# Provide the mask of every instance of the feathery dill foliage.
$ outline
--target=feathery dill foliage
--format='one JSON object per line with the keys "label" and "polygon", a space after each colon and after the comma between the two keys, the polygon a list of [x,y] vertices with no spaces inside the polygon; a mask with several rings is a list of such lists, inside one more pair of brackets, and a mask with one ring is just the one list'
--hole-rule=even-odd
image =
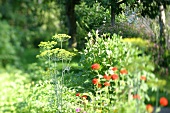
{"label": "feathery dill foliage", "polygon": [[[51,77],[52,84],[54,85],[54,90],[56,95],[56,99],[54,103],[57,107],[57,111],[58,113],[63,112],[63,106],[67,106],[66,104],[64,105],[65,101],[66,101],[63,95],[66,90],[67,90],[64,85],[64,78],[65,72],[69,70],[70,68],[69,64],[73,56],[75,56],[75,54],[64,49],[63,48],[63,42],[69,40],[67,39],[71,38],[71,37],[65,34],[56,34],[52,37],[53,41],[41,42],[39,45],[39,46],[41,49],[40,53],[41,54],[37,55],[37,58],[45,59],[46,62],[45,63],[47,64],[48,68],[47,72]],[[60,48],[55,48],[55,45],[58,43],[60,43]],[[58,65],[58,63],[59,62],[63,65]],[[62,69],[60,72],[59,68],[63,68]]]}

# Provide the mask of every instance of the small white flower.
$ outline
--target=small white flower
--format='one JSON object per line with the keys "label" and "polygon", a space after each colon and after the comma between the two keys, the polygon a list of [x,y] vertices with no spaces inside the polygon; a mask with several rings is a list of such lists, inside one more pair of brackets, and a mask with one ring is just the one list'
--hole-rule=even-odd
{"label": "small white flower", "polygon": [[88,36],[88,37],[92,37],[91,33],[89,31]]}

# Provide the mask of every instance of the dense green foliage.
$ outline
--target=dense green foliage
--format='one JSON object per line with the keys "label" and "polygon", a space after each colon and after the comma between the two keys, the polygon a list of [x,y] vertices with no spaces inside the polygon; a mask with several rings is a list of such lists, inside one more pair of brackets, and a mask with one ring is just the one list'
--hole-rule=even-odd
{"label": "dense green foliage", "polygon": [[[89,38],[87,45],[86,43],[86,48],[82,53],[80,62],[83,67],[83,72],[88,74],[88,77],[91,78],[91,73],[89,73],[91,65],[94,63],[98,63],[101,65],[104,70],[111,66],[117,66],[121,68],[126,67],[127,67],[130,72],[135,73],[139,69],[147,71],[153,71],[154,69],[152,62],[150,59],[150,57],[145,55],[145,51],[142,50],[142,48],[133,48],[135,47],[131,46],[131,43],[125,43],[119,35],[118,37],[115,33],[113,36],[108,35],[110,34],[105,34],[101,36],[97,35],[99,34],[97,33],[93,36],[94,35],[90,35],[90,40]],[[136,67],[136,70],[133,68]],[[87,69],[85,72],[84,69]],[[135,64],[134,62],[135,60]]]}
{"label": "dense green foliage", "polygon": [[[11,67],[7,67],[7,72],[1,70],[4,75],[2,81],[9,81],[5,84],[2,84],[0,88],[2,89],[1,96],[5,93],[10,94],[3,96],[0,110],[4,112],[23,112],[27,113],[32,112],[53,113],[61,111],[68,113],[71,112],[71,113],[79,110],[83,112],[84,111],[91,113],[95,111],[98,113],[107,111],[114,112],[118,111],[123,113],[130,112],[135,112],[136,110],[146,112],[145,103],[146,98],[150,104],[150,100],[147,93],[149,86],[153,90],[157,89],[157,85],[160,86],[166,83],[160,81],[152,74],[153,68],[150,60],[148,56],[146,56],[142,48],[137,49],[132,46],[131,43],[128,43],[119,36],[115,34],[112,36],[105,34],[100,37],[96,31],[96,34],[89,34],[90,38],[87,43],[85,50],[81,52],[81,59],[79,63],[80,65],[76,64],[77,70],[71,67],[70,69],[70,63],[66,61],[71,59],[66,58],[67,54],[74,55],[69,52],[61,52],[66,50],[58,48],[54,50],[56,42],[55,41],[47,42],[41,42],[40,46],[42,50],[39,56],[45,58],[42,63],[44,65],[33,64],[28,67],[28,73],[24,73],[20,70],[12,71],[14,69]],[[119,78],[118,80],[114,79],[109,80],[103,77],[104,74],[118,74]],[[68,35],[63,35],[59,34],[54,36],[54,40],[62,41],[67,40]],[[97,88],[95,84],[91,81],[95,78],[100,78],[101,88]],[[100,63],[100,70],[94,70],[91,66],[95,63]],[[109,82],[111,86],[106,87],[104,82]],[[112,71],[112,66],[116,66],[118,70]],[[140,40],[139,39],[138,43],[147,43]],[[146,79],[141,79],[141,77],[146,77]],[[126,71],[121,71],[126,68]],[[72,66],[76,66],[73,63]],[[14,96],[8,96],[12,94]],[[136,67],[134,71],[134,66]],[[104,104],[104,106],[100,105]]]}
{"label": "dense green foliage", "polygon": [[16,35],[16,30],[12,27],[5,21],[0,21],[0,37],[1,35],[0,42],[0,60],[1,64],[0,65],[4,66],[5,68],[6,64],[11,63],[15,63],[15,62],[17,59],[17,50],[21,50],[20,45],[19,39]]}
{"label": "dense green foliage", "polygon": [[[94,36],[91,34],[89,39],[86,45],[86,49],[81,52],[81,58],[80,63],[82,66],[82,74],[85,81],[86,82],[82,85],[86,88],[79,90],[85,92],[91,91],[89,92],[94,92],[95,97],[93,97],[99,104],[100,102],[99,106],[95,106],[98,108],[104,101],[107,106],[102,107],[102,111],[108,110],[109,112],[114,109],[117,111],[124,113],[133,112],[137,109],[141,112],[142,111],[144,112],[145,108],[142,103],[145,99],[145,98],[149,99],[148,98],[147,94],[143,93],[148,90],[148,85],[144,82],[140,82],[140,77],[143,75],[147,76],[147,80],[151,82],[150,80],[156,79],[152,73],[149,72],[153,71],[153,67],[149,60],[148,56],[143,56],[143,52],[139,50],[134,48],[128,43],[124,43],[121,37],[116,35],[110,36],[106,34],[99,36],[97,32],[96,32]],[[141,96],[140,105],[138,104],[140,107],[135,108],[133,107],[131,108],[128,104],[135,106],[135,100],[133,104],[133,98],[131,101],[131,95],[136,95],[136,94]],[[99,84],[102,84],[102,89],[98,88],[96,90],[96,88],[98,84],[96,86],[91,83],[94,78],[98,80],[99,80]],[[117,80],[104,79],[104,76],[114,76],[116,73],[119,77],[120,78],[116,81]],[[96,71],[91,70],[91,65],[97,63],[100,65],[100,69]],[[119,71],[123,70],[125,67],[128,71],[127,75],[120,74],[119,76]],[[110,85],[111,86],[107,89],[104,85],[107,81]],[[112,72],[112,67],[116,67],[119,69],[115,72]],[[109,102],[111,102],[114,106],[110,105]],[[152,86],[153,90],[156,87]],[[127,93],[122,93],[122,90]],[[98,93],[96,92],[101,92],[100,91],[104,93]],[[120,106],[123,105],[120,109],[119,105]],[[90,96],[92,99],[91,95]],[[118,100],[120,101],[115,101]],[[130,101],[132,102],[131,104]]]}
{"label": "dense green foliage", "polygon": [[[18,1],[2,0],[4,1],[0,1],[0,26],[1,30],[0,32],[1,42],[0,46],[1,51],[0,54],[3,67],[9,63],[13,63],[17,60],[15,63],[17,66],[22,65],[19,63],[26,63],[27,58],[25,58],[26,53],[24,52],[26,51],[28,52],[34,50],[38,47],[39,42],[43,40],[49,40],[50,37],[56,32],[61,32],[60,29],[65,25],[58,25],[60,24],[59,19],[60,14],[60,10],[57,5],[56,2],[52,1],[45,1],[43,0],[39,1],[33,0],[35,1],[30,1],[16,0]],[[31,62],[30,58],[29,56],[28,61],[29,63],[35,61],[35,55]]]}
{"label": "dense green foliage", "polygon": [[[159,99],[164,96],[170,101],[169,97],[170,93],[169,87],[170,73],[170,51],[168,43],[160,45],[160,35],[158,19],[149,21],[145,23],[141,18],[141,15],[151,18],[155,18],[159,13],[158,5],[163,4],[166,10],[166,15],[169,15],[168,8],[169,2],[165,0],[140,0],[140,2],[132,0],[123,1],[117,0],[112,1],[108,0],[97,0],[93,1],[87,0],[24,0],[1,0],[0,3],[0,92],[0,112],[7,113],[60,113],[58,112],[71,113],[77,112],[84,113],[99,113],[103,112],[114,113],[126,113],[142,111],[147,113],[146,104],[151,104],[156,107],[160,106]],[[74,2],[74,7],[77,29],[74,29],[78,43],[77,49],[67,48],[69,36],[65,34],[57,34],[60,33],[66,33],[70,30],[67,29],[68,19],[66,15],[71,10],[66,9],[66,4]],[[113,27],[110,22],[114,15],[115,15],[115,24]],[[166,26],[168,37],[170,29],[168,22]],[[150,29],[145,28],[147,23]],[[161,46],[168,47],[162,50]],[[167,16],[167,23],[170,18]],[[112,15],[113,10],[115,14]],[[165,106],[169,107],[170,104]]]}
{"label": "dense green foliage", "polygon": [[140,2],[136,1],[137,8],[138,7],[140,7],[140,11],[142,16],[146,16],[146,15],[153,19],[154,18],[159,15],[160,11],[159,13],[159,6],[162,4],[165,8],[166,9],[169,4],[170,6],[170,1],[166,0],[146,0],[148,1],[144,0],[140,0]]}

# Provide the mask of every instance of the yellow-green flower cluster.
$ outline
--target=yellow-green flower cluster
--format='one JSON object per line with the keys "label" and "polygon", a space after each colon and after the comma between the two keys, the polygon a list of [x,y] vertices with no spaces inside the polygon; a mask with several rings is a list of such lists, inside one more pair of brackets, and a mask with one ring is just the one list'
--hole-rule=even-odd
{"label": "yellow-green flower cluster", "polygon": [[57,43],[58,42],[52,41],[51,42],[49,41],[47,42],[40,42],[40,44],[38,46],[44,49],[47,49],[48,50],[53,48]]}
{"label": "yellow-green flower cluster", "polygon": [[60,42],[66,41],[70,38],[72,38],[68,35],[64,34],[56,34],[53,36],[53,40],[54,39]]}
{"label": "yellow-green flower cluster", "polygon": [[[60,60],[71,60],[72,57],[76,55],[75,54],[68,51],[64,49],[60,48],[55,48],[55,45],[58,43],[55,41],[49,41],[45,42],[41,42],[39,45],[40,48],[42,48],[42,52],[41,50],[39,55],[37,55],[37,58],[52,58]],[[53,36],[53,39],[58,41],[62,42],[70,38],[71,37],[65,34],[55,34],[57,35]]]}

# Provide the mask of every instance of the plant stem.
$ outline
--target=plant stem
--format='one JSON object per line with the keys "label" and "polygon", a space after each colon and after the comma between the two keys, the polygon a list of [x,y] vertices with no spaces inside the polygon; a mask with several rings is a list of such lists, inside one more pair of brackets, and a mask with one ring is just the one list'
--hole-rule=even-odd
{"label": "plant stem", "polygon": [[[136,95],[138,95],[139,83],[139,74],[136,75],[138,75],[137,78],[137,84]],[[136,102],[137,102],[136,107],[136,113],[138,113],[139,109],[139,99],[137,97]],[[136,67],[136,71],[137,73],[137,69]]]}
{"label": "plant stem", "polygon": [[156,98],[156,104],[155,113],[156,113],[156,110],[158,106],[158,102],[159,94],[159,88],[157,89]]}

